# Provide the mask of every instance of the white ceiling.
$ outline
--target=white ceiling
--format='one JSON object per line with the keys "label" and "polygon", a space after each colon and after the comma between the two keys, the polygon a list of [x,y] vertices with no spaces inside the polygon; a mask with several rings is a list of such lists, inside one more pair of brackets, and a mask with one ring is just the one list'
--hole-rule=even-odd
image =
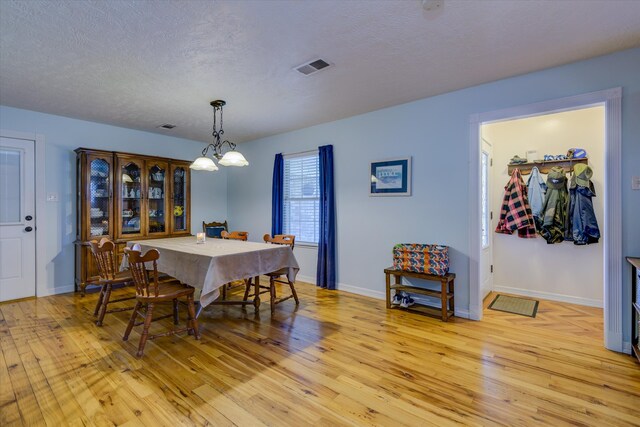
{"label": "white ceiling", "polygon": [[[494,1],[444,1],[444,8],[432,15],[424,10],[419,0],[283,1],[112,1],[18,1],[0,0],[0,104],[205,141],[209,140],[212,122],[210,100],[225,99],[225,136],[236,141],[244,141],[346,117],[442,93],[640,45],[640,1]],[[336,66],[308,77],[293,71],[293,67],[320,56]],[[178,125],[172,132],[155,128],[164,122]]]}

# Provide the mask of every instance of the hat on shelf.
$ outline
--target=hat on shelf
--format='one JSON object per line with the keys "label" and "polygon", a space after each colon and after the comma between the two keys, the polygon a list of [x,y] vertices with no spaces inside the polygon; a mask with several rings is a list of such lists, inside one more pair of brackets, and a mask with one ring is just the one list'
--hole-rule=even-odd
{"label": "hat on shelf", "polygon": [[577,185],[588,187],[590,186],[590,180],[593,176],[593,172],[590,166],[582,163],[574,165],[574,174],[576,181]]}
{"label": "hat on shelf", "polygon": [[527,159],[526,158],[522,158],[517,155],[516,155],[510,159],[510,164],[520,164],[527,163]]}
{"label": "hat on shelf", "polygon": [[572,148],[568,150],[567,154],[567,158],[572,159],[578,159],[587,158],[587,154],[585,149],[580,148]]}
{"label": "hat on shelf", "polygon": [[558,167],[556,166],[551,169],[548,174],[547,179],[547,187],[554,189],[558,189],[566,187],[566,178],[564,170],[562,167]]}
{"label": "hat on shelf", "polygon": [[566,155],[560,154],[556,155],[546,154],[544,156],[544,161],[548,161],[567,160],[569,157]]}

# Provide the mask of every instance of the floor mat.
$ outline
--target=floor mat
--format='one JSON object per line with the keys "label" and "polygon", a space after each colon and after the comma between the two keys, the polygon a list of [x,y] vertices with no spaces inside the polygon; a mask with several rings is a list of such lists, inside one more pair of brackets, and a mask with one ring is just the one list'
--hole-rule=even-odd
{"label": "floor mat", "polygon": [[488,308],[494,310],[512,313],[535,318],[537,312],[539,301],[524,298],[502,295],[497,295]]}

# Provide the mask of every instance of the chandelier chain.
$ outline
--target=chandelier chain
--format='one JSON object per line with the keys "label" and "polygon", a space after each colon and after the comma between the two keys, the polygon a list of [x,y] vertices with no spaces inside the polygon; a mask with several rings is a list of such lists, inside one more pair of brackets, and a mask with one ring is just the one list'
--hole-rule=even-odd
{"label": "chandelier chain", "polygon": [[[209,143],[203,150],[201,155],[206,156],[210,147],[213,151],[213,156],[219,159],[222,157],[222,148],[224,144],[227,144],[231,150],[235,150],[236,144],[227,140],[221,141],[224,134],[223,125],[223,109],[224,103],[223,101],[217,104],[212,103],[213,111],[213,122],[212,133],[213,141]],[[220,117],[219,122],[220,124],[219,129],[217,125],[217,114],[218,110]]]}

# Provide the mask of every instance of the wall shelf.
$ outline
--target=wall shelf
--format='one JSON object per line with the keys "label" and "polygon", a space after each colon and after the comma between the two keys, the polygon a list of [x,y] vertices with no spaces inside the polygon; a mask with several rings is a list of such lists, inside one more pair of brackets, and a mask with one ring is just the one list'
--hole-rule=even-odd
{"label": "wall shelf", "polygon": [[573,159],[545,161],[531,162],[519,164],[508,164],[508,173],[510,176],[515,168],[519,169],[521,174],[524,175],[530,174],[533,167],[538,167],[541,174],[547,174],[554,167],[562,167],[566,173],[572,172],[574,165],[579,163],[588,164],[588,158],[582,158],[578,159]]}

